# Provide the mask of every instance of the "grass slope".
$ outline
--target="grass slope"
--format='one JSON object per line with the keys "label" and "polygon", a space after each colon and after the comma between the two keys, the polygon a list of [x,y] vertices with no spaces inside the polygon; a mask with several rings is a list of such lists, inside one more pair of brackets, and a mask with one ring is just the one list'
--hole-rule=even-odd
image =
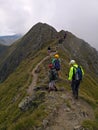
{"label": "grass slope", "polygon": [[[42,93],[39,91],[37,94],[39,98],[36,102],[37,106],[36,105],[32,108],[25,112],[20,111],[18,107],[18,105],[21,101],[27,94],[26,91],[32,80],[31,73],[32,69],[35,67],[38,62],[46,56],[47,52],[47,49],[48,43],[45,48],[44,48],[36,54],[36,56],[25,59],[19,66],[7,79],[4,83],[0,84],[0,130],[29,130],[34,129],[35,126],[41,126],[42,122],[43,119],[48,115],[48,111],[46,111],[46,107],[44,103],[45,102],[43,102],[39,104],[41,96]],[[98,118],[98,109],[97,111],[98,103],[98,84],[85,70],[85,74],[84,79],[80,87],[80,97],[82,98],[90,104],[93,108],[95,112],[96,121],[94,122],[90,121],[86,121],[82,124],[86,127],[90,126],[88,127],[92,130],[97,130],[98,126],[97,124]],[[69,64],[69,52],[68,54],[67,50],[62,50],[60,46],[59,49],[59,53],[61,60],[62,66],[60,76],[61,74],[61,82],[57,82],[57,87],[59,88],[63,86],[68,91],[70,91],[70,87],[69,86],[66,82],[65,79],[67,79],[66,73],[67,75],[68,73],[69,67],[68,62]],[[48,82],[48,75],[47,77],[48,71],[48,63],[52,62],[51,61],[51,57],[50,60],[46,60],[43,65],[40,66],[41,71],[40,72],[38,82],[37,84],[41,86],[47,86]],[[55,43],[52,44],[54,48],[55,47]],[[48,92],[43,92],[46,93]]]}

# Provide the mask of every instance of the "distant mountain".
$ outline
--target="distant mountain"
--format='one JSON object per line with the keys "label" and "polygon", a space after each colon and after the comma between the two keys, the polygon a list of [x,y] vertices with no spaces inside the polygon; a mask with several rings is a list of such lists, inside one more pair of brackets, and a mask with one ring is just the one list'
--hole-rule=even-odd
{"label": "distant mountain", "polygon": [[16,35],[12,35],[4,36],[0,36],[0,44],[6,45],[10,45],[17,40],[23,36],[17,34]]}

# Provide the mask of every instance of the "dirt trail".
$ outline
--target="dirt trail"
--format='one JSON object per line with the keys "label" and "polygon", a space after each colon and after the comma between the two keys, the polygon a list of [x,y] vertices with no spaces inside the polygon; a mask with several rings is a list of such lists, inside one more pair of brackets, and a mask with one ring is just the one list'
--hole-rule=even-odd
{"label": "dirt trail", "polygon": [[[44,126],[43,130],[87,130],[83,128],[82,128],[81,124],[83,121],[88,119],[93,120],[94,118],[94,113],[90,105],[80,98],[77,100],[73,99],[72,94],[66,91],[61,91],[63,92],[56,91],[58,92],[51,92],[46,94],[45,101],[45,106],[47,106],[47,111],[50,111],[50,113],[47,118],[43,120],[43,126]],[[38,77],[38,73],[36,73],[36,71],[43,62],[48,59],[57,52],[54,52],[49,55],[51,56],[47,56],[40,61],[35,67],[32,72],[33,78],[31,85],[28,88],[27,92],[29,96],[32,96],[33,90],[34,88],[37,84]]]}
{"label": "dirt trail", "polygon": [[[49,109],[53,109],[54,114],[53,115],[50,120],[48,117],[46,120],[48,125],[47,126],[43,125],[46,127],[42,130],[87,130],[83,128],[82,128],[81,124],[84,120],[91,119],[89,120],[94,120],[94,113],[90,105],[81,99],[79,97],[79,100],[73,99],[71,93],[67,92],[63,93],[65,92],[53,92],[48,96],[47,94],[48,98],[47,96],[48,100],[49,105],[50,103]],[[58,105],[58,109],[57,110],[55,105]],[[51,116],[51,113],[50,114]]]}
{"label": "dirt trail", "polygon": [[28,95],[30,95],[31,97],[33,90],[33,89],[36,85],[38,77],[38,73],[36,73],[36,70],[38,70],[39,66],[46,60],[48,59],[53,55],[57,53],[58,52],[51,52],[53,53],[49,53],[51,54],[47,56],[40,61],[35,67],[32,72],[33,79],[31,85],[28,87],[27,91]]}

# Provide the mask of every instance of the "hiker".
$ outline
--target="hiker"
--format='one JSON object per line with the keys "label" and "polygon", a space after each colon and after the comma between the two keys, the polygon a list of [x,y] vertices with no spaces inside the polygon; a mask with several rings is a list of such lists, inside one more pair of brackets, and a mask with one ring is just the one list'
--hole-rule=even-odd
{"label": "hiker", "polygon": [[51,51],[51,47],[49,45],[47,49],[48,55],[50,55]]}
{"label": "hiker", "polygon": [[64,40],[66,38],[67,34],[65,32],[64,36]]}
{"label": "hiker", "polygon": [[51,90],[57,91],[56,84],[55,86],[55,81],[57,78],[57,73],[53,65],[54,64],[49,64],[48,68],[49,66],[49,76],[48,74],[49,78],[49,87],[48,92],[53,91]]}
{"label": "hiker", "polygon": [[82,81],[82,78],[84,74],[84,72],[81,66],[78,66],[78,64],[76,64],[75,60],[71,60],[69,64],[71,66],[70,69],[68,79],[71,84],[71,86],[74,98],[77,99],[78,99],[78,94],[80,82]]}
{"label": "hiker", "polygon": [[59,73],[61,66],[61,64],[60,59],[58,54],[55,54],[53,60],[52,58],[52,63],[57,72],[59,78]]}
{"label": "hiker", "polygon": [[63,38],[59,38],[58,43],[61,44],[63,43]]}

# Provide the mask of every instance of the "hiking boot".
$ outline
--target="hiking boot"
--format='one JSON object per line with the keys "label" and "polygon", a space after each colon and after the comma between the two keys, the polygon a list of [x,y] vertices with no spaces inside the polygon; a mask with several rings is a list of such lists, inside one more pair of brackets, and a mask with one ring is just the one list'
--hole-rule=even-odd
{"label": "hiking boot", "polygon": [[57,86],[54,86],[54,90],[57,91],[59,90],[55,87]]}
{"label": "hiking boot", "polygon": [[48,89],[48,93],[50,93],[50,91],[52,90]]}
{"label": "hiking boot", "polygon": [[58,91],[57,87],[56,89],[55,87],[55,91]]}
{"label": "hiking boot", "polygon": [[76,94],[75,99],[78,99],[78,95],[77,96]]}

